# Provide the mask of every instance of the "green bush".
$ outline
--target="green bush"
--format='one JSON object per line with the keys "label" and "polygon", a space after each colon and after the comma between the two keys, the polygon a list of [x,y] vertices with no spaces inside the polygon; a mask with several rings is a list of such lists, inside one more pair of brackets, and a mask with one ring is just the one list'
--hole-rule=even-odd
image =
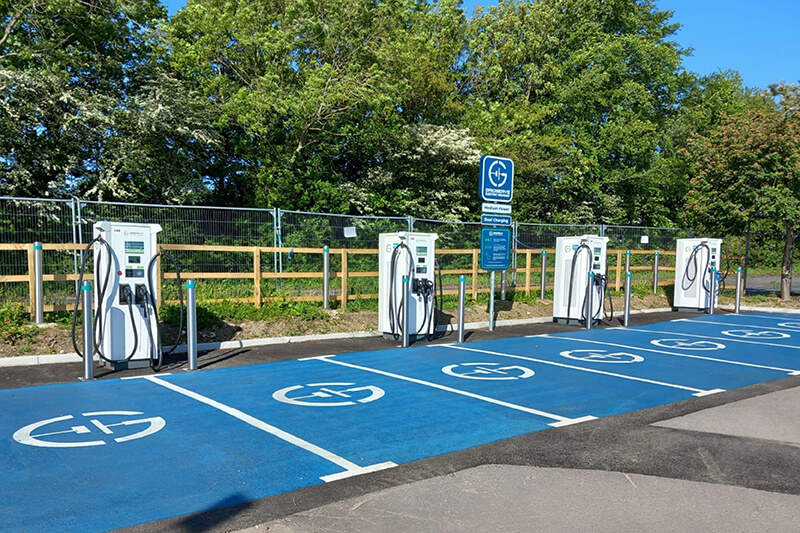
{"label": "green bush", "polygon": [[0,308],[0,338],[5,344],[15,345],[21,340],[28,340],[34,337],[37,332],[37,328],[29,325],[29,314],[24,311],[24,307],[18,303],[5,303]]}

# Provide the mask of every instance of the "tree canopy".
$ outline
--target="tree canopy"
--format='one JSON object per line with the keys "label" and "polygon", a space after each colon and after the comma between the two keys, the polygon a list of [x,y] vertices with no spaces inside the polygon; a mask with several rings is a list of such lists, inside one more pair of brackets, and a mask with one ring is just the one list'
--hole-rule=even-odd
{"label": "tree canopy", "polygon": [[[797,196],[791,158],[775,159],[776,141],[791,147],[799,103],[795,85],[775,85],[770,92],[745,88],[736,72],[691,73],[682,64],[687,53],[673,39],[680,24],[654,0],[502,0],[467,17],[458,0],[191,0],[170,20],[157,0],[0,0],[0,194],[66,196],[165,203],[207,203],[357,214],[408,215],[425,218],[472,220],[479,215],[478,164],[481,153],[509,157],[515,161],[515,217],[528,221],[672,226],[687,222],[718,231],[736,231],[754,210],[772,217],[792,217]],[[711,206],[751,198],[718,228]],[[759,184],[784,172],[780,201]],[[743,186],[738,177],[747,176],[748,193],[724,197],[722,188]],[[735,148],[752,156],[724,162],[718,159]],[[723,145],[735,137],[752,144]]]}

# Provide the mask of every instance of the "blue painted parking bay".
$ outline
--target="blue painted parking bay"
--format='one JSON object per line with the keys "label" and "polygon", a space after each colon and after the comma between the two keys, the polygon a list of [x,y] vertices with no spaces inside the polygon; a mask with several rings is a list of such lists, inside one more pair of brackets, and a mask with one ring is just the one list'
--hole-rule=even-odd
{"label": "blue painted parking bay", "polygon": [[418,345],[409,349],[354,353],[243,367],[27,388],[0,391],[0,478],[2,530],[97,532],[228,506],[374,471],[519,435],[692,398],[800,373],[800,316],[763,314],[705,316],[626,329],[573,330],[560,334],[445,345]]}

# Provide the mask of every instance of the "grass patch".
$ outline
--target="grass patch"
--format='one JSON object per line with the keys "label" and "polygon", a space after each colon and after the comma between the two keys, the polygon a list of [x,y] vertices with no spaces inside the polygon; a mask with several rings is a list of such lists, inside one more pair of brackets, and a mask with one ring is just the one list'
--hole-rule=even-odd
{"label": "grass patch", "polygon": [[17,345],[20,341],[33,339],[38,332],[37,328],[30,325],[30,317],[29,313],[25,312],[22,303],[4,303],[0,308],[0,338],[4,344]]}

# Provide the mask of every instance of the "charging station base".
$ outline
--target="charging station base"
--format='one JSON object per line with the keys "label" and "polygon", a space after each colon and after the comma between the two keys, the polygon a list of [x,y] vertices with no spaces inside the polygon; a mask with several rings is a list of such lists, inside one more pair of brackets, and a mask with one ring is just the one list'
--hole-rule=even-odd
{"label": "charging station base", "polygon": [[102,366],[111,370],[115,371],[131,369],[149,368],[151,364],[150,360],[146,359],[137,359],[124,362],[118,362],[110,363],[102,360]]}

